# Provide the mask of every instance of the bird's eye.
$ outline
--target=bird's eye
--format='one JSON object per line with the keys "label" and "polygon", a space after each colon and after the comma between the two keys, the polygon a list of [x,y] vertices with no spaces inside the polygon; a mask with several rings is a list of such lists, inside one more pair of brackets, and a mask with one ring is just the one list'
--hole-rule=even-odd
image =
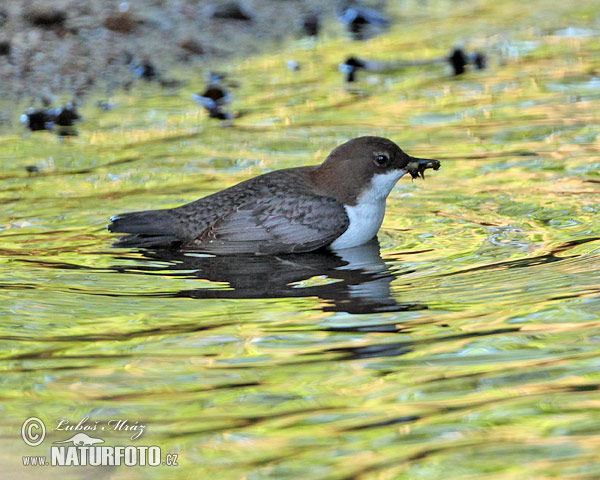
{"label": "bird's eye", "polygon": [[387,155],[383,154],[377,154],[374,159],[374,162],[376,166],[382,167],[387,166],[389,163],[389,158]]}

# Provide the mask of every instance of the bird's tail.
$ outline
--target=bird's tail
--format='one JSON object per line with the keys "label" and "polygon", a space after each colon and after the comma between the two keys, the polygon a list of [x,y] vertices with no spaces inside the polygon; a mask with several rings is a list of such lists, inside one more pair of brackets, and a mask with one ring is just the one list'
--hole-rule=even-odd
{"label": "bird's tail", "polygon": [[176,247],[181,244],[183,240],[181,230],[180,223],[175,215],[169,210],[150,210],[148,211],[133,212],[117,215],[110,218],[111,223],[107,228],[114,233],[126,233],[127,235],[116,241],[112,246],[119,247],[131,247],[148,248],[152,247],[163,248]]}

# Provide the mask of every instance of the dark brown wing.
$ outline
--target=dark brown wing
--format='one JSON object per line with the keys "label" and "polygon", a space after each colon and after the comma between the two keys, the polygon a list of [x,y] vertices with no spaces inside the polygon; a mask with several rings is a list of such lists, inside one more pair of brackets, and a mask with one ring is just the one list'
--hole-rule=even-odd
{"label": "dark brown wing", "polygon": [[307,194],[286,195],[286,191],[271,197],[253,201],[236,209],[231,213],[218,219],[197,238],[184,247],[188,249],[218,254],[235,254],[243,253],[266,254],[291,253],[312,251],[329,244],[347,229],[349,221],[343,205],[332,198]]}

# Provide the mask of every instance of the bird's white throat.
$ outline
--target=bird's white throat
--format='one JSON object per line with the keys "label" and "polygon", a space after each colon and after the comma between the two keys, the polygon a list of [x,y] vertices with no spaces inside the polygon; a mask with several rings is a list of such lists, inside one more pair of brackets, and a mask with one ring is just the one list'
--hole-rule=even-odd
{"label": "bird's white throat", "polygon": [[331,244],[331,248],[336,249],[342,249],[349,248],[366,243],[376,235],[382,223],[385,213],[386,199],[392,189],[401,177],[408,172],[405,170],[394,170],[384,174],[375,174],[372,178],[369,186],[358,196],[356,205],[352,206],[344,206],[349,219],[349,225],[346,231]]}

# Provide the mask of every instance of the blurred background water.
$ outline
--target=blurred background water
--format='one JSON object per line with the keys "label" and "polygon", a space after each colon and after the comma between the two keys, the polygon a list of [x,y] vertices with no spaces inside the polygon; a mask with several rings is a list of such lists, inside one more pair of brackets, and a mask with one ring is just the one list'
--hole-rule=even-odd
{"label": "blurred background water", "polygon": [[[1,135],[0,336],[0,462],[7,478],[266,478],[297,479],[600,478],[599,352],[600,330],[600,138],[600,2],[437,1],[402,2],[393,7],[400,16],[387,33],[361,43],[342,37],[287,42],[280,52],[233,61],[222,68],[234,82],[232,110],[244,113],[227,128],[193,104],[189,96],[202,89],[200,70],[172,72],[188,83],[176,90],[140,82],[129,93],[115,93],[110,112],[98,108],[93,97],[82,107],[78,136],[61,138],[52,133],[5,129]],[[365,134],[387,136],[412,155],[442,160],[442,168],[423,181],[403,179],[391,194],[379,241],[341,255],[321,253],[275,258],[224,258],[110,248],[114,238],[105,229],[109,216],[126,211],[177,206],[270,170],[319,163],[338,143]],[[75,423],[86,416],[93,420],[126,419],[147,425],[143,436],[130,444],[151,445],[179,454],[179,467],[93,468],[22,467],[22,455],[47,455],[50,443],[68,436],[51,428],[63,417]],[[336,65],[351,54],[386,61],[441,58],[457,43],[488,54],[488,69],[454,77],[443,63],[379,73],[360,72],[352,86],[345,85]],[[33,449],[20,440],[21,424],[31,415],[45,420],[49,441]],[[111,446],[128,441],[121,431],[102,436]],[[285,68],[289,58],[300,63],[298,72]]]}

